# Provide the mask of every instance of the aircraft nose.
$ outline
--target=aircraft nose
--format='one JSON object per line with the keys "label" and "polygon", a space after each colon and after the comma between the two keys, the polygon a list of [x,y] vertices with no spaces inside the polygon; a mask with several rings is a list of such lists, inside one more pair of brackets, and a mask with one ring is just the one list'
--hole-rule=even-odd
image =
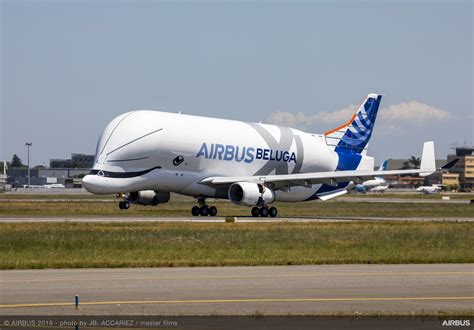
{"label": "aircraft nose", "polygon": [[96,193],[96,194],[101,192],[97,181],[97,177],[98,176],[89,174],[85,176],[84,176],[82,180],[82,185],[87,191],[92,193]]}

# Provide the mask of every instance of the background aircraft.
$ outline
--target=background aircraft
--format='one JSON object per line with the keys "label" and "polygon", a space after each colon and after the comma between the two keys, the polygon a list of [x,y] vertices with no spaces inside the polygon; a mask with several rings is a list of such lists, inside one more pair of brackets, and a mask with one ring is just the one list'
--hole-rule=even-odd
{"label": "background aircraft", "polygon": [[298,202],[317,199],[326,200],[345,194],[353,185],[378,176],[401,174],[419,174],[425,176],[435,171],[434,142],[424,142],[421,169],[386,171],[374,171],[374,159],[367,155],[368,146],[373,130],[382,95],[369,94],[358,110],[347,123],[323,134],[313,134],[287,127],[145,110],[128,112],[117,117],[108,124],[98,141],[93,169],[83,179],[83,186],[92,193],[101,194],[117,193],[124,198],[118,205],[126,210],[132,203],[146,205],[156,205],[169,201],[171,192],[196,197],[198,204],[190,210],[194,216],[217,215],[217,207],[206,204],[206,198],[228,199],[235,204],[250,206],[252,216],[277,216],[277,209],[269,205],[275,201]]}
{"label": "background aircraft", "polygon": [[[383,193],[384,191],[388,189],[388,184],[384,178],[380,176],[376,176],[374,179],[365,181],[361,184],[356,185],[356,191],[364,193],[368,191],[373,192],[379,192]],[[380,171],[384,171],[388,168],[387,167],[388,160],[385,160],[379,168],[378,170]]]}
{"label": "background aircraft", "polygon": [[420,192],[426,194],[436,194],[440,192],[442,188],[442,185],[434,184],[430,186],[421,186],[416,189],[417,192]]}

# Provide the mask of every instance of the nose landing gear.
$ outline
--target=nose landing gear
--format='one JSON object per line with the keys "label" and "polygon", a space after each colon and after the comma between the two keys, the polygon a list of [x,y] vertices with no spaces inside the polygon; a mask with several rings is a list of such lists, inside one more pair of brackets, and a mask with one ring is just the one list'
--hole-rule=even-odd
{"label": "nose landing gear", "polygon": [[130,202],[126,199],[125,195],[126,197],[125,193],[120,193],[116,194],[117,199],[118,198],[122,198],[123,200],[118,203],[119,208],[122,210],[126,210],[130,208]]}
{"label": "nose landing gear", "polygon": [[129,209],[130,205],[130,202],[127,200],[123,200],[125,201],[120,201],[119,204],[119,208],[121,209],[125,209],[125,210]]}
{"label": "nose landing gear", "polygon": [[205,199],[203,198],[198,198],[198,200],[199,206],[193,206],[191,210],[192,215],[195,216],[216,216],[217,214],[217,208],[214,206],[209,206],[205,203]]}
{"label": "nose landing gear", "polygon": [[254,217],[260,217],[258,216],[264,217],[268,217],[268,216],[272,217],[276,217],[278,212],[277,213],[277,208],[273,207],[267,208],[269,207],[264,206],[262,207],[253,207],[251,210],[251,215]]}

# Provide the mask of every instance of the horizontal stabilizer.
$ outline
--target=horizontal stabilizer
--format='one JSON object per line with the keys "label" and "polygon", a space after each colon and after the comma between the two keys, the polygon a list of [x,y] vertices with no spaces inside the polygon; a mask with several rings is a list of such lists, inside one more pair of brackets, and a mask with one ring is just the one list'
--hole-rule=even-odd
{"label": "horizontal stabilizer", "polygon": [[452,168],[459,160],[459,158],[457,158],[451,161],[446,163],[439,168],[442,170],[448,170]]}

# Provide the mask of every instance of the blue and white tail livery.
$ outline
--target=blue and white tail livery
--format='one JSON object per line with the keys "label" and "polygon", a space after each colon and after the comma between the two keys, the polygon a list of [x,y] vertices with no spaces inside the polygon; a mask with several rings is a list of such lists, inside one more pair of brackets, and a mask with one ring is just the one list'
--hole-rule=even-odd
{"label": "blue and white tail livery", "polygon": [[334,147],[336,152],[353,153],[365,155],[367,152],[368,144],[372,134],[377,114],[382,97],[382,95],[376,94],[369,94],[358,110],[346,124],[329,131],[324,134],[327,144]]}
{"label": "blue and white tail livery", "polygon": [[[384,160],[382,164],[378,169],[378,171],[386,171],[388,166],[388,159]],[[382,179],[384,178],[380,176],[376,176],[375,179]]]}

